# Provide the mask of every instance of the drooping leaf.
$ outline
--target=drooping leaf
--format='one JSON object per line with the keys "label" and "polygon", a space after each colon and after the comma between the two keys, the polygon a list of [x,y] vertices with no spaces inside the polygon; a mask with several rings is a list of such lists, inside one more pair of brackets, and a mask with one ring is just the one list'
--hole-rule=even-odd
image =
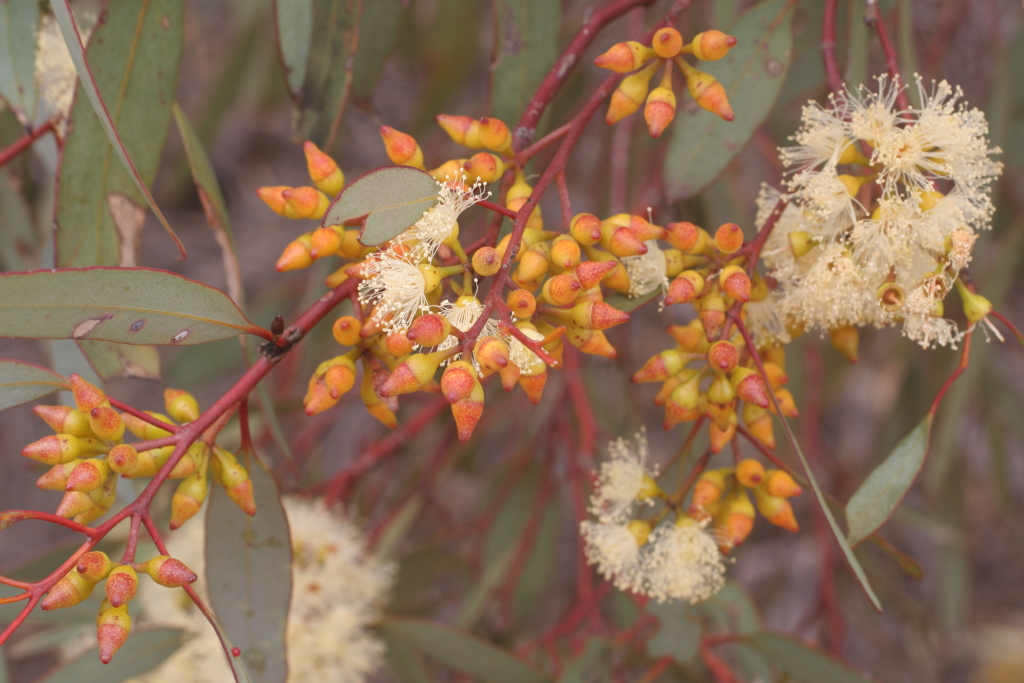
{"label": "drooping leaf", "polygon": [[256,683],[284,683],[287,677],[285,636],[291,593],[291,546],[287,520],[273,478],[255,456],[242,458],[240,452],[239,461],[249,470],[258,514],[251,518],[237,507],[218,486],[211,492],[206,522],[206,579],[209,585],[212,606],[223,629],[240,649],[247,669]]}
{"label": "drooping leaf", "polygon": [[399,29],[406,8],[397,0],[377,0],[373,2],[364,2],[359,24],[359,40],[354,59],[352,82],[352,95],[355,100],[362,100],[371,96],[378,80],[382,68],[389,54],[394,50],[400,33]]}
{"label": "drooping leaf", "polygon": [[415,223],[425,211],[436,203],[438,196],[438,185],[431,175],[414,168],[401,166],[387,166],[369,172],[355,179],[337,198],[328,209],[322,222],[324,226],[339,225],[346,221],[367,216],[359,240],[364,244],[370,246],[378,245],[392,239]]}
{"label": "drooping leaf", "polygon": [[[170,122],[170,109],[176,89],[184,37],[182,0],[154,0],[144,3],[109,3],[90,37],[88,52],[84,48],[68,0],[51,0],[51,5],[79,77],[58,177],[57,220],[57,260],[58,266],[131,265],[132,245],[144,218],[144,202],[148,204],[185,257],[184,248],[147,189],[155,177]],[[120,165],[112,160],[115,153],[120,159]]]}
{"label": "drooping leaf", "polygon": [[[226,656],[226,660],[230,667],[236,683],[255,683],[246,666],[243,656]],[[215,617],[210,623],[214,628],[221,643],[222,649],[226,652],[232,652],[234,648],[233,643]]]}
{"label": "drooping leaf", "polygon": [[155,347],[147,345],[134,345],[82,339],[76,342],[99,377],[106,381],[113,378],[132,378],[156,380],[160,378],[160,357]]}
{"label": "drooping leaf", "polygon": [[24,124],[34,123],[36,94],[35,73],[36,38],[39,19],[39,3],[35,0],[8,0],[0,4],[0,95],[18,115]]}
{"label": "drooping leaf", "polygon": [[44,367],[22,361],[6,359],[0,359],[0,411],[28,402],[61,389],[70,389],[68,381],[60,375]]}
{"label": "drooping leaf", "polygon": [[273,4],[277,42],[287,85],[293,96],[297,96],[305,80],[307,59],[309,55],[313,25],[313,8],[314,0],[272,0]]}
{"label": "drooping leaf", "polygon": [[769,633],[761,633],[744,638],[741,642],[762,654],[794,680],[803,683],[870,683],[876,679],[868,675],[858,672],[844,663],[825,654],[818,650],[787,637]]}
{"label": "drooping leaf", "polygon": [[648,656],[655,659],[670,656],[676,661],[682,663],[690,662],[697,654],[702,632],[702,624],[688,615],[687,605],[677,602],[668,604],[649,603],[646,612],[655,616],[660,624],[657,633],[647,641],[646,648]]}
{"label": "drooping leaf", "polygon": [[633,297],[617,292],[606,297],[604,302],[617,309],[626,312],[630,312],[644,305],[663,294],[663,290],[659,288],[651,292],[637,297]]}
{"label": "drooping leaf", "polygon": [[303,140],[311,140],[327,151],[332,147],[352,83],[353,57],[357,48],[360,11],[363,4],[360,0],[313,0],[311,37],[304,77],[300,91],[296,95],[296,110],[293,123],[296,136]]}
{"label": "drooping leaf", "polygon": [[0,270],[14,271],[31,269],[39,266],[39,254],[40,248],[39,239],[34,226],[28,205],[23,197],[9,182],[9,175],[5,172],[0,172],[0,214],[3,218],[3,226],[0,230]]}
{"label": "drooping leaf", "polygon": [[235,336],[242,333],[264,333],[261,329],[252,324],[223,292],[173,273],[157,269],[96,267],[92,268],[0,274],[0,337],[51,339],[93,339],[133,344],[192,345]]}
{"label": "drooping leaf", "polygon": [[932,416],[929,412],[897,445],[884,461],[875,468],[862,483],[846,505],[849,544],[854,546],[863,541],[886,522],[898,506],[916,479],[923,466],[929,442]]}
{"label": "drooping leaf", "polygon": [[386,629],[381,629],[380,634],[386,645],[385,661],[388,668],[402,683],[430,683],[430,678],[420,654],[405,640],[396,636],[393,632]]}
{"label": "drooping leaf", "polygon": [[567,663],[560,678],[558,683],[603,683],[611,679],[611,671],[604,660],[609,645],[607,641],[599,639],[591,639],[586,644],[582,652],[574,659]]}
{"label": "drooping leaf", "polygon": [[558,56],[558,39],[561,23],[561,3],[548,0],[498,0],[494,3],[495,19],[495,44],[491,83],[491,114],[512,127],[519,119],[532,95]]}
{"label": "drooping leaf", "polygon": [[489,683],[552,683],[547,675],[515,657],[509,652],[491,643],[443,624],[412,618],[391,617],[384,620],[380,626],[382,632],[390,634],[390,638],[400,639],[412,645],[429,657],[460,671],[467,673]]}
{"label": "drooping leaf", "polygon": [[166,627],[145,631],[133,632],[122,648],[118,651],[110,663],[105,665],[101,663],[95,646],[76,658],[36,683],[109,683],[113,681],[122,681],[150,671],[158,666],[178,649],[185,641],[185,631]]}
{"label": "drooping leaf", "polygon": [[737,38],[737,44],[723,59],[713,62],[698,62],[698,68],[714,76],[725,87],[736,119],[728,122],[698,107],[687,94],[680,97],[672,138],[667,149],[663,170],[666,194],[669,201],[676,201],[693,196],[712,183],[742,149],[770,112],[784,82],[791,58],[792,40],[790,26],[794,0],[769,0],[745,12],[728,32]]}

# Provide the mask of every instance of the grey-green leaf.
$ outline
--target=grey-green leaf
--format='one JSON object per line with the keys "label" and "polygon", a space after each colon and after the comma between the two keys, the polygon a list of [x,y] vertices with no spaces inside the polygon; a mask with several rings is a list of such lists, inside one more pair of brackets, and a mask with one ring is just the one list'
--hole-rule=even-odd
{"label": "grey-green leaf", "polygon": [[109,683],[113,681],[122,681],[152,670],[158,666],[178,649],[185,641],[185,632],[178,629],[161,628],[133,633],[109,664],[102,664],[94,647],[49,675],[36,683]]}
{"label": "grey-green leaf", "polygon": [[547,675],[515,657],[509,652],[481,639],[443,624],[412,618],[393,617],[384,620],[379,628],[391,639],[400,639],[412,645],[428,656],[453,668],[469,674],[489,683],[552,683]]}
{"label": "grey-green leaf", "polygon": [[[144,202],[148,204],[185,257],[185,250],[148,190],[156,174],[170,122],[170,108],[174,98],[184,40],[182,0],[152,0],[146,3],[109,3],[91,35],[87,52],[84,48],[68,0],[51,0],[51,5],[79,77],[58,176],[57,257],[59,266],[132,265],[133,247],[144,216]],[[122,164],[114,162],[111,154],[116,153]]]}
{"label": "grey-green leaf", "polygon": [[99,377],[105,381],[114,378],[132,378],[156,380],[160,378],[160,357],[155,347],[147,345],[118,344],[113,342],[82,339],[78,341],[78,345]]}
{"label": "grey-green leaf", "polygon": [[39,3],[35,0],[8,0],[0,4],[0,94],[10,107],[17,112],[23,124],[33,124],[36,97],[35,72],[36,37],[39,19]]}
{"label": "grey-green leaf", "polygon": [[295,134],[299,139],[312,141],[325,150],[332,148],[352,82],[353,59],[358,43],[358,32],[360,12],[363,4],[360,0],[313,0],[311,38],[304,77],[300,91],[296,95],[297,107],[293,121]]}
{"label": "grey-green leaf", "polygon": [[0,274],[0,337],[101,340],[133,344],[193,345],[248,333],[267,334],[249,321],[222,291],[170,272],[156,269],[96,267],[92,268]]}
{"label": "grey-green leaf", "polygon": [[619,310],[626,312],[630,312],[650,302],[650,301],[663,294],[663,290],[660,287],[646,294],[636,297],[631,297],[621,293],[615,293],[605,298],[605,303]]}
{"label": "grey-green leaf", "polygon": [[667,148],[663,171],[666,194],[670,202],[692,197],[711,184],[742,149],[769,114],[785,80],[792,53],[791,20],[795,0],[769,0],[745,12],[728,32],[737,38],[737,44],[723,59],[713,62],[699,62],[698,67],[715,77],[725,88],[735,115],[734,121],[728,122],[698,107],[688,94],[680,97],[672,139]]}
{"label": "grey-green leaf", "polygon": [[337,198],[329,208],[322,222],[324,226],[339,225],[347,221],[366,216],[360,239],[363,244],[373,246],[381,244],[397,236],[416,222],[424,212],[435,204],[438,198],[438,185],[431,175],[414,168],[401,166],[387,166],[369,172],[354,180]]}
{"label": "grey-green leaf", "polygon": [[206,579],[209,585],[212,606],[223,629],[242,652],[241,658],[255,683],[285,683],[287,676],[285,637],[288,611],[291,597],[291,547],[288,524],[273,478],[255,456],[244,458],[240,452],[239,461],[249,470],[258,514],[251,518],[237,507],[218,486],[211,493],[206,522]]}
{"label": "grey-green leaf", "polygon": [[687,606],[682,603],[649,603],[646,612],[658,618],[660,625],[657,633],[647,641],[646,647],[648,656],[655,659],[670,656],[676,661],[682,663],[690,662],[697,654],[702,632],[702,626],[698,621],[690,617]]}
{"label": "grey-green leaf", "polygon": [[294,95],[300,91],[305,78],[307,61],[310,49],[313,26],[313,0],[273,0],[275,25],[280,57],[289,91]]}
{"label": "grey-green leaf", "polygon": [[769,633],[761,633],[744,638],[741,642],[761,653],[790,677],[801,683],[869,683],[874,680],[870,675],[860,673],[841,662],[815,649],[790,638]]}
{"label": "grey-green leaf", "polygon": [[66,379],[60,375],[44,367],[22,361],[6,359],[0,359],[0,411],[31,401],[61,389],[70,389],[69,385]]}
{"label": "grey-green leaf", "polygon": [[532,95],[558,56],[558,37],[561,24],[562,3],[546,0],[498,0],[494,3],[495,17],[495,45],[491,84],[491,114],[512,127],[519,119]]}
{"label": "grey-green leaf", "polygon": [[394,49],[400,35],[400,25],[405,14],[405,6],[398,0],[376,0],[372,2],[364,2],[360,19],[358,47],[355,54],[353,70],[352,95],[356,101],[366,99],[372,95],[382,68],[388,56]]}
{"label": "grey-green leaf", "polygon": [[889,519],[915,481],[923,466],[928,447],[933,416],[929,413],[897,445],[885,460],[874,469],[862,483],[846,505],[846,516],[848,528],[848,543],[856,545],[871,535]]}

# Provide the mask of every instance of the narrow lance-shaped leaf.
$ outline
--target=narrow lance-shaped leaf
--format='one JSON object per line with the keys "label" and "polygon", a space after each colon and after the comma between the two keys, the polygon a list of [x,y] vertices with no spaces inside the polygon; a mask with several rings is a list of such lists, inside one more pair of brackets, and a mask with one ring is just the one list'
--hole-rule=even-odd
{"label": "narrow lance-shaped leaf", "polygon": [[311,39],[313,28],[313,0],[272,0],[278,50],[289,92],[295,97],[299,94],[305,78],[307,61],[311,45]]}
{"label": "narrow lance-shaped leaf", "polygon": [[745,637],[741,642],[761,653],[793,680],[803,683],[871,683],[874,679],[851,668],[847,665],[813,648],[788,637],[767,633],[760,633]]}
{"label": "narrow lance-shaped leaf", "polygon": [[417,169],[401,166],[388,166],[371,171],[354,180],[336,199],[328,209],[322,222],[324,226],[339,225],[347,221],[366,216],[360,240],[364,245],[373,246],[381,244],[395,237],[415,223],[438,200],[438,185],[431,175]]}
{"label": "narrow lance-shaped leaf", "polygon": [[70,389],[68,381],[60,375],[44,367],[26,362],[8,359],[0,359],[0,411],[28,402],[61,389]]}
{"label": "narrow lance-shaped leaf", "polygon": [[495,45],[491,84],[491,114],[511,126],[519,119],[532,95],[558,56],[558,40],[562,11],[561,3],[548,0],[499,0],[494,3],[495,15]]}
{"label": "narrow lance-shaped leaf", "polygon": [[0,337],[51,339],[95,339],[132,344],[192,345],[249,333],[269,338],[269,332],[252,324],[222,291],[170,272],[156,269],[96,267],[92,268],[0,274]]}
{"label": "narrow lance-shaped leaf", "polygon": [[34,0],[9,0],[0,4],[0,94],[10,107],[17,112],[23,124],[34,123],[36,93],[35,74],[36,37],[39,19],[39,4]]}
{"label": "narrow lance-shaped leaf", "polygon": [[143,674],[156,668],[183,645],[186,639],[184,630],[169,628],[159,628],[137,633],[133,633],[109,664],[102,664],[96,652],[95,645],[80,656],[38,681],[36,683],[106,683],[125,680]]}
{"label": "narrow lance-shaped leaf", "polygon": [[[737,44],[723,59],[713,62],[697,62],[698,68],[714,76],[726,89],[735,117],[732,122],[727,122],[697,106],[688,95],[680,96],[673,137],[668,146],[663,169],[665,188],[669,201],[681,200],[695,195],[712,183],[742,149],[769,114],[785,80],[791,57],[792,41],[790,24],[795,0],[773,0],[760,4],[747,11],[728,32],[737,38]],[[677,82],[677,88],[684,89],[685,85]]]}
{"label": "narrow lance-shaped leaf", "polygon": [[[151,79],[166,83],[165,116],[169,116],[169,108],[176,86],[184,17],[181,0],[154,0],[149,3],[111,3],[106,9],[106,23],[96,26],[90,44],[101,45],[100,51],[115,59],[121,54],[122,79],[130,79],[136,67],[145,70],[136,84],[136,89],[155,86]],[[144,198],[180,250],[182,259],[186,256],[185,249],[155,202],[139,170],[128,153],[118,128],[122,121],[115,121],[100,91],[100,85],[90,65],[68,0],[49,0],[79,76],[80,82],[105,133],[137,190]],[[146,118],[154,112],[115,99],[114,115],[136,118],[141,115],[139,140],[159,140],[156,162],[167,130],[160,136],[156,123]],[[110,92],[125,98],[131,91],[124,87],[124,82],[112,81]],[[93,209],[95,215],[114,214],[117,210],[115,206],[101,204]],[[76,106],[71,116],[76,125],[86,125]],[[113,64],[97,63],[97,69],[111,69]],[[69,264],[68,257],[58,255],[63,265]],[[170,45],[168,49],[149,50],[166,44]],[[93,265],[93,263],[77,261],[75,265]],[[102,166],[104,174],[109,167],[109,161]],[[119,193],[111,193],[104,197],[105,201]],[[67,197],[62,181],[61,193]],[[133,134],[129,141],[137,142]],[[58,210],[58,225],[62,219]]]}
{"label": "narrow lance-shaped leaf", "polygon": [[210,587],[211,603],[222,627],[242,653],[247,669],[256,683],[284,683],[287,677],[285,634],[291,594],[291,547],[288,524],[273,478],[255,457],[240,457],[239,462],[248,470],[252,484],[257,514],[252,518],[238,508],[222,490],[212,490],[206,520],[206,578]]}
{"label": "narrow lance-shaped leaf", "polygon": [[929,443],[932,416],[929,412],[897,445],[885,460],[874,469],[862,483],[846,505],[846,517],[849,530],[848,540],[851,545],[856,545],[871,535],[889,519],[915,481],[923,466]]}

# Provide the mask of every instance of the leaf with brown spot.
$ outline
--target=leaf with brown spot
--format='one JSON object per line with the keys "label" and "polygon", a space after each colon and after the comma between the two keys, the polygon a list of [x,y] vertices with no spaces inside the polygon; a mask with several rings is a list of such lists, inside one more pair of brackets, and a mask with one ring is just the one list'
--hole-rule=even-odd
{"label": "leaf with brown spot", "polygon": [[139,237],[145,221],[145,209],[134,202],[126,194],[114,192],[107,195],[107,204],[119,237],[119,258],[118,265],[124,267],[133,267],[138,265]]}

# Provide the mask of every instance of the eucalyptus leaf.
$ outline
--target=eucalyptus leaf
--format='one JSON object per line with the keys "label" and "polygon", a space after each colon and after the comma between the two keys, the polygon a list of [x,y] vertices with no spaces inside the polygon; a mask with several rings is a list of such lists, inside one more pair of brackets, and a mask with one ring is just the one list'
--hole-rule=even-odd
{"label": "eucalyptus leaf", "polygon": [[761,633],[744,638],[740,642],[762,654],[792,679],[801,683],[869,683],[875,679],[851,668],[846,664],[796,640],[783,636],[767,633]]}
{"label": "eucalyptus leaf", "polygon": [[446,625],[415,618],[390,617],[381,622],[380,629],[391,639],[400,639],[412,645],[431,658],[489,683],[551,683],[551,678],[498,646],[474,636]]}
{"label": "eucalyptus leaf", "polygon": [[10,107],[17,112],[23,124],[33,123],[35,116],[36,90],[35,73],[36,39],[40,13],[38,0],[8,0],[0,4],[0,94]]}
{"label": "eucalyptus leaf", "polygon": [[278,51],[282,64],[288,89],[294,95],[300,91],[305,79],[307,61],[310,50],[313,27],[313,0],[272,0],[273,4]]}
{"label": "eucalyptus leaf", "polygon": [[530,99],[558,56],[558,37],[561,24],[562,4],[548,0],[498,0],[494,3],[495,17],[495,45],[491,84],[491,114],[511,127],[518,121]]}
{"label": "eucalyptus leaf", "polygon": [[155,380],[160,378],[160,360],[158,352],[154,346],[122,344],[107,341],[83,340],[76,342],[99,377],[105,381],[114,378],[128,377]]}
{"label": "eucalyptus leaf", "polygon": [[170,272],[156,269],[96,267],[92,268],[0,274],[0,337],[66,339],[94,339],[135,344],[192,345],[235,336],[242,333],[262,333],[261,329],[249,322],[230,299],[219,290]]}
{"label": "eucalyptus leaf", "polygon": [[846,516],[848,528],[848,542],[855,546],[872,534],[884,524],[896,509],[914,483],[923,466],[928,447],[933,419],[929,412],[897,445],[885,460],[874,469],[862,483],[846,505]]}
{"label": "eucalyptus leaf", "polygon": [[392,239],[414,224],[438,200],[438,185],[431,175],[414,168],[403,166],[386,166],[367,173],[355,179],[336,199],[328,209],[322,222],[324,226],[339,225],[347,221],[366,216],[360,238],[361,243],[370,246],[376,246]]}
{"label": "eucalyptus leaf", "polygon": [[650,292],[636,297],[632,297],[622,293],[617,292],[609,296],[605,297],[605,303],[623,312],[630,312],[648,303],[657,297],[663,295],[663,291],[660,287]]}
{"label": "eucalyptus leaf", "polygon": [[4,410],[36,399],[61,389],[70,389],[68,382],[64,377],[46,368],[30,363],[16,360],[0,359],[0,410]]}
{"label": "eucalyptus leaf", "polygon": [[691,662],[697,654],[703,630],[701,624],[690,616],[688,608],[684,603],[674,602],[672,603],[649,603],[645,612],[656,617],[660,625],[656,634],[646,641],[647,655],[653,659],[669,656],[679,663]]}
{"label": "eucalyptus leaf", "polygon": [[116,654],[109,664],[104,665],[100,661],[95,647],[41,679],[36,683],[110,683],[114,681],[121,681],[143,674],[156,668],[179,648],[185,641],[185,631],[166,627],[157,629],[132,633],[130,637]]}
{"label": "eucalyptus leaf", "polygon": [[252,482],[257,514],[251,518],[237,507],[219,486],[211,490],[206,522],[206,579],[209,585],[212,606],[222,627],[242,653],[241,657],[255,683],[285,683],[287,676],[285,638],[288,612],[291,596],[291,546],[287,520],[273,478],[255,456],[244,457],[239,453],[239,462],[247,468]]}
{"label": "eucalyptus leaf", "polygon": [[673,136],[667,148],[663,169],[666,194],[669,201],[676,201],[692,197],[711,184],[743,148],[767,117],[782,88],[790,64],[792,49],[791,22],[794,0],[768,0],[746,11],[728,32],[737,38],[737,43],[724,58],[713,62],[699,62],[699,68],[714,76],[725,88],[736,118],[730,123],[698,107],[688,95],[680,100],[675,119]]}

